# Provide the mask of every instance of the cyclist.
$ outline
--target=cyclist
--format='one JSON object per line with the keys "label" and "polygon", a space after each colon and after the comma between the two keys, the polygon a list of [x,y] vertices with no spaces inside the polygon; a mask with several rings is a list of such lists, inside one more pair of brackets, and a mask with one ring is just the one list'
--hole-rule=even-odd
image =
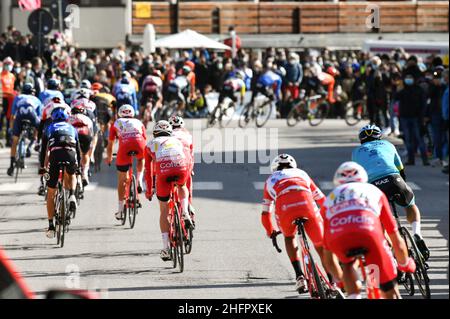
{"label": "cyclist", "polygon": [[405,170],[400,157],[396,150],[395,146],[386,140],[382,140],[382,132],[380,128],[374,125],[367,125],[360,130],[359,134],[359,138],[362,145],[356,148],[352,154],[352,160],[364,167],[368,174],[370,183],[376,186],[384,192],[389,200],[396,195],[401,197],[395,199],[396,204],[405,208],[408,222],[411,224],[415,240],[419,249],[426,260],[430,257],[430,252],[421,235],[421,216],[420,211],[415,202],[415,196],[412,190],[406,182]]}
{"label": "cyclist", "polygon": [[[181,204],[183,217],[188,228],[192,225],[189,213],[189,192],[186,186],[189,177],[191,165],[190,154],[186,152],[181,141],[177,138],[172,136],[173,129],[169,122],[165,121],[160,121],[155,126],[153,130],[153,135],[154,139],[147,144],[145,155],[145,168],[146,166],[145,176],[147,188],[146,193],[146,197],[151,201],[153,194],[153,186],[156,186],[156,194],[159,201],[160,211],[160,225],[163,243],[163,247],[160,256],[163,261],[167,261],[171,260],[169,248],[169,233],[170,227],[168,217],[172,183],[177,184]],[[156,185],[153,185],[153,179],[154,175]]]}
{"label": "cyclist", "polygon": [[64,98],[66,103],[69,104],[72,102],[72,96],[75,91],[77,91],[76,87],[77,85],[75,80],[73,79],[68,79],[65,85],[65,87],[63,91]]}
{"label": "cyclist", "polygon": [[266,65],[265,69],[256,82],[255,86],[252,90],[253,92],[251,102],[253,103],[258,93],[262,94],[267,97],[270,98],[274,97],[278,103],[281,99],[281,92],[282,80],[281,76],[272,71],[272,64],[270,63]]}
{"label": "cyclist", "polygon": [[244,81],[246,74],[242,71],[238,70],[233,76],[229,78],[224,82],[222,91],[220,92],[219,101],[219,106],[223,101],[227,97],[236,102],[237,100],[234,93],[239,92],[240,94],[240,105],[242,105],[244,101],[246,90],[246,85]]}
{"label": "cyclist", "polygon": [[56,97],[63,101],[65,100],[63,93],[59,90],[60,88],[60,81],[56,79],[53,78],[47,81],[47,90],[42,91],[39,95],[39,99],[42,103],[43,105],[47,105],[52,99]]}
{"label": "cyclist", "polygon": [[130,105],[134,108],[134,112],[137,116],[139,113],[138,104],[136,91],[135,87],[131,83],[129,74],[128,72],[122,74],[121,80],[115,85],[113,90],[113,94],[117,100],[117,107],[119,108],[124,105]]}
{"label": "cyclist", "polygon": [[77,130],[80,147],[81,158],[82,182],[84,187],[89,186],[89,178],[88,174],[89,170],[90,158],[89,154],[91,149],[92,144],[94,135],[94,123],[88,115],[88,111],[83,103],[75,103],[72,107],[71,114],[69,118],[69,123]]}
{"label": "cyclist", "polygon": [[116,110],[116,100],[114,96],[109,93],[107,88],[100,83],[94,83],[92,87],[93,91],[93,95],[90,99],[95,103],[96,107],[97,118],[98,122],[101,127],[103,132],[105,133],[109,131],[111,121],[114,119],[114,115]]}
{"label": "cyclist", "polygon": [[334,181],[336,188],[330,193],[321,209],[321,214],[325,221],[324,247],[336,255],[343,266],[343,276],[345,288],[349,299],[361,299],[360,288],[356,281],[358,277],[355,270],[356,258],[346,257],[350,250],[362,248],[367,250],[365,257],[367,264],[378,267],[379,279],[375,277],[385,298],[393,299],[400,296],[398,290],[397,281],[397,267],[388,243],[384,236],[385,229],[393,245],[394,253],[397,258],[399,270],[403,272],[415,272],[415,261],[408,256],[407,248],[397,228],[396,222],[392,215],[387,198],[379,189],[368,183],[368,176],[363,167],[354,162],[346,162],[339,167],[335,174]]}
{"label": "cyclist", "polygon": [[[142,85],[141,109],[141,113],[144,114],[144,111],[147,107],[147,103],[151,100],[153,101],[153,105],[155,109],[162,107],[163,101],[163,82],[161,78],[162,76],[159,70],[155,69],[152,73],[145,78]],[[151,108],[149,111],[152,112]]]}
{"label": "cyclist", "polygon": [[[306,232],[313,243],[318,254],[324,261],[323,244],[323,221],[316,203],[321,206],[325,199],[324,195],[305,171],[298,169],[297,164],[294,158],[287,154],[281,154],[274,159],[271,165],[273,174],[267,180],[265,184],[262,209],[263,209],[261,220],[268,237],[276,236],[278,232],[273,225],[272,216],[274,210],[278,226],[285,237],[286,250],[294,269],[296,276],[296,284],[295,289],[300,293],[304,293],[308,291],[308,284],[300,265],[300,258],[298,252],[298,248],[295,240],[296,230],[296,226],[292,223],[298,218],[305,217],[309,219],[305,224]],[[329,267],[334,268],[333,274],[339,272],[339,266],[336,261],[334,264],[330,262]]]}
{"label": "cyclist", "polygon": [[86,79],[84,80],[80,83],[80,89],[85,89],[90,91],[92,89],[92,85],[90,81]]}
{"label": "cyclist", "polygon": [[192,72],[190,67],[188,65],[184,65],[181,71],[181,74],[177,75],[175,79],[170,82],[168,89],[168,97],[169,103],[174,97],[178,102],[178,110],[185,110],[186,104],[189,99],[189,97],[193,97],[190,92],[192,91],[191,85],[187,76]]}
{"label": "cyclist", "polygon": [[[10,125],[12,126],[12,146],[10,152],[11,159],[10,166],[7,171],[8,176],[13,176],[17,147],[19,140],[19,138],[23,128],[23,121],[27,120],[31,122],[31,125],[37,129],[39,127],[40,119],[40,115],[42,111],[42,104],[36,96],[35,98],[35,91],[32,84],[26,83],[23,88],[22,93],[14,99],[12,107],[12,120]],[[32,140],[27,148],[26,153],[27,158],[31,156],[31,149],[33,142]]]}
{"label": "cyclist", "polygon": [[69,193],[69,211],[72,215],[76,211],[77,207],[75,194],[76,184],[75,174],[80,162],[80,152],[78,136],[76,129],[68,123],[69,118],[69,114],[66,109],[58,107],[51,112],[52,122],[48,127],[43,137],[43,143],[47,144],[45,163],[49,163],[49,179],[47,183],[48,188],[47,207],[49,226],[46,234],[48,238],[54,238],[55,234],[55,227],[53,222],[55,209],[55,198],[57,184],[59,179],[60,167],[60,163],[70,163],[66,167],[65,176],[63,176],[64,183],[64,187]]}
{"label": "cyclist", "polygon": [[[45,160],[47,152],[47,139],[44,139],[43,137],[49,126],[53,121],[51,116],[52,112],[56,109],[61,108],[70,114],[71,110],[70,106],[65,103],[64,100],[60,100],[60,98],[56,97],[44,107],[42,112],[42,116],[38,130],[38,141],[41,141],[41,145],[36,145],[35,150],[39,152],[39,165],[40,163],[38,174],[42,177],[46,171],[45,166]],[[42,179],[38,194],[41,196],[44,196],[45,190]]]}
{"label": "cyclist", "polygon": [[0,116],[0,132],[3,128],[3,120],[6,116],[6,124],[7,132],[6,145],[7,147],[11,146],[11,130],[8,130],[11,124],[10,118],[12,110],[12,106],[16,93],[14,87],[16,81],[16,77],[13,72],[14,66],[14,62],[11,57],[6,57],[3,61],[4,66],[0,72],[0,84],[2,95],[2,103],[3,107]]}
{"label": "cyclist", "polygon": [[84,88],[80,88],[80,89],[74,91],[71,97],[71,102],[75,101],[76,100],[85,98],[86,99],[90,99],[91,95],[92,95],[92,91],[88,89]]}
{"label": "cyclist", "polygon": [[195,228],[195,220],[194,222],[195,211],[192,205],[193,183],[192,179],[194,167],[194,149],[193,138],[191,134],[185,127],[185,123],[183,118],[179,116],[173,116],[169,119],[169,123],[172,125],[173,131],[172,135],[180,140],[182,143],[186,154],[190,154],[190,160],[191,166],[189,172],[188,179],[186,185],[188,189],[189,193],[189,211],[191,216],[192,224]]}
{"label": "cyclist", "polygon": [[106,163],[111,166],[113,153],[113,147],[116,139],[119,139],[119,148],[117,154],[116,166],[118,173],[118,211],[115,215],[117,221],[121,219],[124,206],[125,188],[129,178],[128,173],[132,164],[133,159],[128,153],[136,151],[137,165],[138,193],[142,193],[144,162],[144,155],[146,143],[146,131],[142,122],[135,118],[135,110],[133,106],[129,105],[122,105],[118,112],[118,118],[111,127],[109,134],[109,141],[107,149],[107,156]]}

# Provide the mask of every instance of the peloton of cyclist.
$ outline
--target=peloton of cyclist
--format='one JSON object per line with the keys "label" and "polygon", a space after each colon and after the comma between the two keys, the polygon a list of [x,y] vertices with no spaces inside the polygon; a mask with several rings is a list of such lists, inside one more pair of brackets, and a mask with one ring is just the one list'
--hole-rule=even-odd
{"label": "peloton of cyclist", "polygon": [[380,128],[374,125],[367,125],[360,130],[359,137],[361,145],[354,150],[352,154],[352,160],[362,166],[368,173],[369,182],[382,190],[389,200],[394,200],[396,204],[405,208],[408,222],[411,224],[415,240],[419,249],[426,260],[430,257],[430,252],[421,235],[421,216],[420,211],[415,202],[415,196],[412,190],[406,182],[405,170],[400,157],[394,145],[387,141],[382,139],[382,132]]}
{"label": "peloton of cyclist", "polygon": [[[294,269],[296,277],[296,284],[295,289],[300,293],[304,293],[308,291],[308,284],[300,265],[300,258],[295,238],[296,232],[296,226],[292,223],[299,218],[309,218],[305,225],[305,229],[324,265],[324,251],[322,247],[324,238],[323,229],[323,220],[320,214],[317,204],[322,205],[325,200],[325,196],[305,171],[298,169],[297,164],[294,158],[287,154],[281,154],[274,159],[271,165],[273,174],[266,181],[264,190],[262,210],[262,223],[266,231],[267,236],[272,238],[278,234],[278,230],[276,230],[272,220],[272,213],[275,213],[278,226],[285,238],[286,251]],[[339,266],[336,260],[327,264],[331,273],[339,273]]]}
{"label": "peloton of cyclist", "polygon": [[[154,139],[147,144],[145,155],[145,160],[146,197],[152,201],[154,186],[156,189],[156,194],[159,201],[160,211],[160,227],[162,235],[163,247],[160,256],[163,261],[171,261],[169,237],[169,232],[170,228],[169,221],[169,203],[171,195],[172,183],[177,186],[182,209],[182,213],[187,227],[192,225],[191,219],[189,213],[189,192],[186,185],[190,174],[191,165],[191,155],[184,147],[182,142],[177,138],[173,136],[173,129],[169,122],[165,121],[160,121],[155,126],[153,130],[153,135]],[[155,176],[155,186],[153,181]]]}
{"label": "peloton of cyclist", "polygon": [[132,152],[136,153],[137,163],[138,194],[142,192],[144,169],[144,156],[147,138],[145,128],[141,121],[135,118],[135,111],[132,105],[122,105],[118,112],[118,118],[111,127],[109,134],[109,141],[107,149],[107,154],[106,163],[110,166],[112,162],[114,142],[118,139],[119,145],[116,162],[116,166],[118,173],[118,183],[117,187],[118,195],[118,210],[115,216],[117,220],[121,219],[124,206],[124,202],[126,187],[129,177],[128,173],[133,162],[133,157],[129,155]]}
{"label": "peloton of cyclist", "polygon": [[[142,85],[141,110],[141,114],[144,114],[144,111],[147,107],[148,102],[151,100],[153,101],[153,107],[156,109],[162,107],[163,103],[163,84],[161,72],[157,69],[154,69],[152,73],[145,78]],[[152,108],[148,111],[152,112]]]}
{"label": "peloton of cyclist", "polygon": [[[35,129],[38,129],[40,122],[40,117],[42,110],[42,104],[38,98],[34,96],[35,92],[32,84],[26,83],[23,88],[22,94],[16,97],[13,102],[11,115],[12,114],[10,125],[12,128],[12,146],[10,152],[10,166],[7,171],[8,176],[13,175],[16,158],[16,153],[20,135],[23,128],[23,121],[28,120]],[[26,156],[31,157],[31,149],[33,142],[32,142],[27,146]]]}
{"label": "peloton of cyclist", "polygon": [[53,78],[48,80],[47,85],[47,89],[43,91],[39,94],[39,100],[43,103],[41,104],[46,105],[52,101],[55,97],[60,99],[62,102],[65,99],[63,94],[60,90],[60,81],[56,79]]}
{"label": "peloton of cyclist", "polygon": [[[386,196],[376,187],[368,183],[368,177],[365,169],[355,162],[345,162],[337,169],[334,179],[335,189],[330,193],[321,209],[321,215],[325,221],[324,232],[324,247],[336,255],[343,266],[343,279],[346,291],[349,299],[361,299],[360,287],[355,269],[356,258],[348,255],[351,250],[360,249],[366,249],[365,259],[368,265],[375,265],[378,269],[379,277],[375,279],[385,298],[392,299],[400,297],[397,284],[397,267],[389,245],[384,236],[385,229],[391,241],[398,264],[398,269],[403,272],[415,272],[415,261],[409,257],[406,245],[398,231],[396,222],[393,216]],[[331,272],[338,279],[342,274]]]}
{"label": "peloton of cyclist", "polygon": [[65,176],[63,176],[63,188],[69,192],[69,211],[72,215],[76,211],[77,207],[75,194],[76,184],[75,172],[79,168],[80,158],[80,148],[77,131],[72,125],[68,123],[69,117],[69,112],[64,108],[58,107],[53,110],[51,114],[52,122],[46,130],[43,136],[43,145],[47,145],[45,152],[45,167],[49,167],[49,179],[47,183],[48,188],[47,207],[49,226],[46,234],[48,238],[54,238],[55,234],[54,216],[55,210],[55,198],[57,184],[59,179],[61,162],[68,163],[65,170]]}

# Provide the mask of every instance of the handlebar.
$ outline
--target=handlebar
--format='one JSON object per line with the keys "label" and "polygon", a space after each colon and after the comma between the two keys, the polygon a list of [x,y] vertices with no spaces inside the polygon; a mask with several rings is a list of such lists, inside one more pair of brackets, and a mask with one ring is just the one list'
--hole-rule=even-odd
{"label": "handlebar", "polygon": [[279,248],[277,240],[277,236],[281,234],[281,232],[279,231],[275,232],[273,232],[271,236],[272,241],[273,245],[277,251],[278,253],[282,253],[282,250]]}

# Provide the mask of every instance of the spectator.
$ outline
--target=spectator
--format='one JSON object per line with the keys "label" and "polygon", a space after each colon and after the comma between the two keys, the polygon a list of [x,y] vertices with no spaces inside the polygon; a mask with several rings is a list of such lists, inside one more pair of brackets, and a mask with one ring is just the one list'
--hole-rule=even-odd
{"label": "spectator", "polygon": [[418,144],[424,167],[429,165],[425,144],[421,132],[421,127],[423,123],[426,109],[426,97],[421,87],[416,83],[412,74],[407,74],[404,79],[405,87],[398,92],[395,98],[399,104],[399,114],[400,124],[404,133],[405,142],[408,154],[408,159],[405,165],[415,165],[416,147]]}
{"label": "spectator", "polygon": [[231,58],[236,56],[238,50],[241,48],[242,44],[240,37],[236,34],[236,31],[234,26],[230,26],[228,30],[230,35],[230,37],[224,40],[224,44],[232,48],[233,50],[233,44],[235,49],[234,53],[232,50],[228,51],[226,51],[224,57],[227,58]]}
{"label": "spectator", "polygon": [[[442,100],[442,116],[444,124],[443,130],[445,134],[447,139],[447,143],[450,143],[449,130],[449,71],[447,68],[443,73],[443,81],[446,87]],[[443,172],[448,175],[449,155],[449,149],[448,144],[447,145],[447,147],[446,151],[444,155],[445,160],[443,164]]]}
{"label": "spectator", "polygon": [[11,57],[7,57],[3,62],[3,69],[0,74],[0,78],[2,90],[2,102],[3,108],[0,117],[0,132],[3,127],[3,123],[6,119],[7,137],[7,141],[6,145],[11,147],[11,134],[9,129],[10,125],[11,111],[13,102],[16,95],[14,89],[16,78],[13,72],[14,68],[14,63]]}

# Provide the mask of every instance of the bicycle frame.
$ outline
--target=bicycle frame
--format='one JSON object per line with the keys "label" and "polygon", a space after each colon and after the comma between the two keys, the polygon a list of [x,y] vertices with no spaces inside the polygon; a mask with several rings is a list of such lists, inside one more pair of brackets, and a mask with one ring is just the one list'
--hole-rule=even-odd
{"label": "bicycle frame", "polygon": [[169,237],[171,240],[172,244],[176,245],[176,238],[174,238],[175,232],[174,226],[175,224],[175,218],[174,214],[175,210],[175,207],[177,207],[177,211],[182,228],[183,232],[184,238],[187,238],[188,234],[186,229],[184,220],[182,217],[181,203],[179,198],[178,191],[178,187],[174,184],[176,183],[172,183],[171,198],[169,202],[169,206],[170,228]]}
{"label": "bicycle frame", "polygon": [[366,291],[368,299],[381,299],[380,289],[374,285],[372,281],[368,278],[366,271],[366,264],[364,255],[360,255],[356,257],[360,267],[361,271],[362,278],[365,283],[366,287]]}

